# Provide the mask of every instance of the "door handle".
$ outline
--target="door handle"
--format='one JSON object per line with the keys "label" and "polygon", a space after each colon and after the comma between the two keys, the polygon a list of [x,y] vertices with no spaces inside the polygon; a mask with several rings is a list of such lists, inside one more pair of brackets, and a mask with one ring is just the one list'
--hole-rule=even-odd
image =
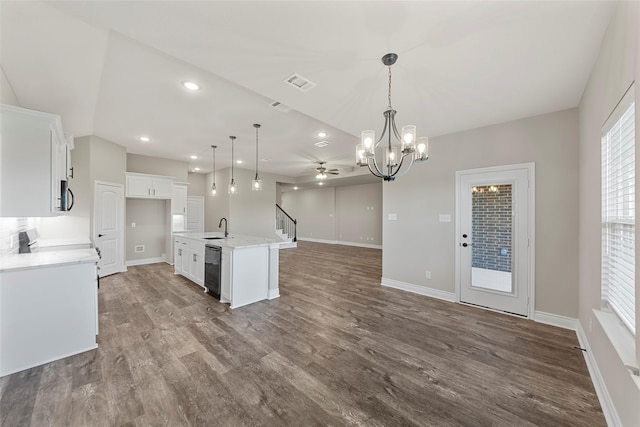
{"label": "door handle", "polygon": [[197,262],[197,254],[193,254],[193,261],[196,262]]}
{"label": "door handle", "polygon": [[98,236],[99,238],[105,236],[104,234],[98,234]]}
{"label": "door handle", "polygon": [[465,247],[472,246],[472,244],[470,243],[461,243],[460,246]]}

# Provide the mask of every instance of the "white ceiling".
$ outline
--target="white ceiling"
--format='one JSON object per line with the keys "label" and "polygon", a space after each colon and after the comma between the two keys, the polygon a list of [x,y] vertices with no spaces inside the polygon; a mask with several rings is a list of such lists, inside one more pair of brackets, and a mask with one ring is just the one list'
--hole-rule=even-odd
{"label": "white ceiling", "polygon": [[[185,161],[203,171],[211,170],[211,144],[217,145],[217,168],[225,168],[230,162],[229,135],[236,135],[236,155],[249,170],[255,168],[255,123],[260,123],[260,170],[297,178],[313,172],[317,160],[328,161],[327,167],[350,171],[360,130],[370,128],[381,131],[386,106],[387,70],[379,58],[390,51],[400,55],[393,69],[393,103],[399,124],[416,123],[419,136],[434,136],[574,107],[578,104],[615,4],[609,1],[487,2],[483,1],[265,1],[15,2],[1,1],[0,63],[22,107],[61,114],[65,129],[79,136],[94,134],[127,147],[129,152]],[[283,80],[295,71],[318,85],[306,94],[284,84]],[[203,89],[188,93],[180,84],[187,80],[197,81]],[[274,100],[293,108],[285,114],[269,107]],[[332,144],[320,149],[312,144],[326,138]],[[144,144],[136,138],[148,134],[153,140]],[[329,134],[323,139],[315,135],[322,130]]]}

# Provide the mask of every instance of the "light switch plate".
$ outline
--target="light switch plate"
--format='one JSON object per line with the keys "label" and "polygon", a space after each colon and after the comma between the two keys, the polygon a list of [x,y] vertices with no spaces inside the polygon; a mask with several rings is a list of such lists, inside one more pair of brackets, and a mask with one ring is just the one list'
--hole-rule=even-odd
{"label": "light switch plate", "polygon": [[391,214],[388,214],[388,220],[393,221],[397,220],[397,214],[393,213],[389,213]]}
{"label": "light switch plate", "polygon": [[451,215],[449,214],[440,214],[439,217],[439,222],[451,222]]}

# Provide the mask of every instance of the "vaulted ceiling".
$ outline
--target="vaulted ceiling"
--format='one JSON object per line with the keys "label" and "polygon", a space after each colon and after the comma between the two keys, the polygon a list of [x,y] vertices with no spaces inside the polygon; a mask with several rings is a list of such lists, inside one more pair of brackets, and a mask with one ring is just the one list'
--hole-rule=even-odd
{"label": "vaulted ceiling", "polygon": [[[388,51],[400,55],[393,71],[392,99],[399,124],[416,123],[419,136],[435,136],[578,106],[615,3],[607,1],[548,1],[544,2],[466,1],[121,1],[21,2],[1,1],[0,64],[22,107],[61,114],[64,128],[78,136],[97,135],[127,147],[128,152],[184,161],[204,171],[211,169],[211,145],[218,145],[217,164],[220,168],[230,165],[229,135],[236,135],[236,156],[248,170],[255,166],[255,123],[260,123],[260,170],[295,177],[312,173],[318,159],[345,171],[352,169],[355,147],[362,129],[381,131],[387,100],[387,69],[379,60]],[[317,85],[306,93],[282,82],[295,72]],[[181,86],[187,80],[199,83],[202,89],[190,93]],[[276,100],[291,109],[286,113],[270,106]],[[322,149],[313,145],[322,139],[331,143]],[[147,134],[152,140],[146,144],[137,138]],[[319,130],[328,134],[318,138]]]}

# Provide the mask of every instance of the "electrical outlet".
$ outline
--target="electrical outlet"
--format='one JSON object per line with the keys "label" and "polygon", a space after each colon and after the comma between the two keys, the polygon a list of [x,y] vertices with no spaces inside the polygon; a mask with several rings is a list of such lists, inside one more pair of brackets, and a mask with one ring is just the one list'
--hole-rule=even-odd
{"label": "electrical outlet", "polygon": [[426,271],[425,275],[426,277],[426,279],[431,279],[431,273],[430,271]]}
{"label": "electrical outlet", "polygon": [[131,223],[131,228],[136,228],[136,223],[134,222]]}
{"label": "electrical outlet", "polygon": [[135,252],[137,253],[141,253],[145,251],[145,249],[144,245],[136,245],[135,248]]}

